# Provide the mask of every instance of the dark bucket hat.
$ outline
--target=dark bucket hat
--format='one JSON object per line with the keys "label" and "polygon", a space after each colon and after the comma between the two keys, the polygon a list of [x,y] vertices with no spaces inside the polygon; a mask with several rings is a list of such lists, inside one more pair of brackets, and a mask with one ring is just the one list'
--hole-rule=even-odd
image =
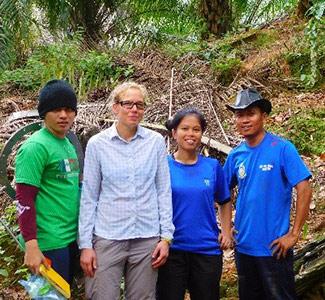
{"label": "dark bucket hat", "polygon": [[232,105],[226,104],[226,107],[233,112],[237,110],[242,110],[247,108],[250,106],[255,105],[259,107],[265,112],[268,114],[271,112],[272,108],[271,102],[269,100],[265,99],[258,93],[256,89],[252,88],[248,88],[246,89],[240,90],[237,94],[236,100],[234,105]]}

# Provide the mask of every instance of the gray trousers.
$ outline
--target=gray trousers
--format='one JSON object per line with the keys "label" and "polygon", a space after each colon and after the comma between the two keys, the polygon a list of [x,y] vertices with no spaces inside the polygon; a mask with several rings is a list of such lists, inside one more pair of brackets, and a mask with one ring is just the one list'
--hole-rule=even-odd
{"label": "gray trousers", "polygon": [[98,300],[118,300],[120,296],[120,285],[123,274],[125,279],[125,298],[128,300],[154,300],[156,291],[157,270],[152,268],[151,264],[152,260],[152,254],[159,240],[159,237],[149,238],[143,238],[118,241],[116,240],[108,240],[96,236],[94,240],[94,247],[97,258],[97,268],[93,278],[86,277],[85,286],[87,299]]}

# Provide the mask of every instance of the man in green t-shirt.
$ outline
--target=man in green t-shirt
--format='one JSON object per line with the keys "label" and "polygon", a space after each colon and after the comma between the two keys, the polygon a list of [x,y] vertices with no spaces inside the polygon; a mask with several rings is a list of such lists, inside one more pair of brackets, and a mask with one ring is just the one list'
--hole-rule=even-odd
{"label": "man in green t-shirt", "polygon": [[25,255],[24,262],[32,272],[38,274],[41,263],[47,265],[45,257],[50,259],[53,267],[62,277],[71,283],[73,271],[73,265],[78,252],[76,241],[77,237],[77,224],[79,209],[79,165],[76,150],[66,136],[75,118],[77,111],[77,99],[74,91],[68,83],[62,80],[51,80],[40,90],[38,109],[39,115],[44,121],[44,127],[26,140],[19,150],[16,159],[16,197],[18,204],[18,220],[21,232],[25,242]]}

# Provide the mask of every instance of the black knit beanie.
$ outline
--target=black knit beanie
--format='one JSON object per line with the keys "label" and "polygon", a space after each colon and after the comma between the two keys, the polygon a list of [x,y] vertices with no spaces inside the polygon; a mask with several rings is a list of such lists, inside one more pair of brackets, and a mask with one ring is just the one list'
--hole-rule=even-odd
{"label": "black knit beanie", "polygon": [[46,113],[55,109],[65,107],[70,108],[77,113],[77,100],[76,95],[73,89],[69,83],[63,80],[52,80],[47,82],[40,92],[39,96],[38,111],[40,118],[44,119]]}

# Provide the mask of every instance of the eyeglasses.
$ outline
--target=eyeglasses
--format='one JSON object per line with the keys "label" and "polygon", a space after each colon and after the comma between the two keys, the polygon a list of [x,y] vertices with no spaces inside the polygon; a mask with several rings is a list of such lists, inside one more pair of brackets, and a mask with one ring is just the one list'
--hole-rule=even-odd
{"label": "eyeglasses", "polygon": [[145,103],[143,102],[135,102],[126,100],[124,101],[119,101],[118,103],[123,107],[127,109],[131,109],[135,106],[134,105],[136,106],[138,110],[144,110],[145,106]]}

